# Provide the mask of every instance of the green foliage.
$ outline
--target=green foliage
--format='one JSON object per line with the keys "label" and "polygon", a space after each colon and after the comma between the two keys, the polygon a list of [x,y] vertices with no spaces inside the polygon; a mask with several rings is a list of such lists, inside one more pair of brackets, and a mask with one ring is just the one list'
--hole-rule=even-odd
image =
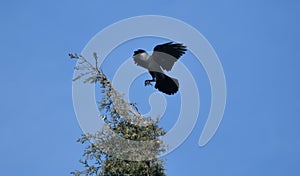
{"label": "green foliage", "polygon": [[148,117],[144,117],[139,113],[138,109],[134,103],[129,103],[124,100],[123,95],[116,91],[109,80],[102,71],[97,67],[98,59],[96,54],[94,54],[96,65],[95,67],[82,56],[69,54],[72,59],[77,59],[79,64],[74,68],[83,72],[73,79],[75,80],[88,76],[83,82],[100,83],[102,98],[99,104],[99,110],[101,114],[101,118],[105,121],[106,125],[103,129],[95,134],[84,134],[78,141],[86,146],[83,154],[83,158],[80,161],[83,165],[85,169],[82,171],[77,171],[70,173],[76,176],[84,175],[109,176],[165,176],[163,164],[164,160],[157,158],[161,152],[164,152],[166,147],[160,139],[166,132],[158,126],[159,121]]}

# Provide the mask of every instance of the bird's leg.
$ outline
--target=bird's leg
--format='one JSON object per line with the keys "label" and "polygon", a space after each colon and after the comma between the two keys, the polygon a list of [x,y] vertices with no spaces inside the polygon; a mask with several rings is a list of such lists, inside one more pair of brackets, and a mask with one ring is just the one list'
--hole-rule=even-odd
{"label": "bird's leg", "polygon": [[151,85],[152,86],[151,82],[155,82],[155,80],[153,79],[151,80],[145,80],[145,86]]}
{"label": "bird's leg", "polygon": [[152,86],[151,82],[156,82],[156,78],[155,73],[154,71],[149,71],[150,74],[152,78],[152,80],[145,80],[145,86],[151,85]]}

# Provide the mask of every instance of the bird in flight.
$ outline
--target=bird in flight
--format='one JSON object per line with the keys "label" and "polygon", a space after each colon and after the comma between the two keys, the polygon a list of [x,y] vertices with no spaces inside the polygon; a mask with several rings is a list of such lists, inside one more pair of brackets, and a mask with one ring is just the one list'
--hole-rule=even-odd
{"label": "bird in flight", "polygon": [[170,71],[175,63],[186,51],[186,47],[182,44],[178,43],[168,42],[154,47],[152,55],[149,55],[145,50],[139,49],[134,51],[133,58],[134,62],[139,66],[146,68],[149,72],[152,77],[152,80],[145,80],[145,86],[152,85],[151,83],[155,81],[155,88],[164,93],[169,95],[173,95],[178,91],[179,87],[179,83],[176,78],[172,78],[164,74],[163,70]]}

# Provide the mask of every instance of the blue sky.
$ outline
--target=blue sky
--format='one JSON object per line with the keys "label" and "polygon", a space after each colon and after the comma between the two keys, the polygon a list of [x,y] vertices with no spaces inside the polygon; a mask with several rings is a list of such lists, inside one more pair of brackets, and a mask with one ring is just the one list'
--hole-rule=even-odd
{"label": "blue sky", "polygon": [[[203,148],[198,147],[198,141],[209,110],[210,100],[209,83],[201,65],[188,60],[188,53],[184,62],[194,73],[199,86],[201,98],[201,110],[197,124],[184,144],[166,156],[167,174],[171,176],[192,175],[228,176],[243,175],[268,175],[279,176],[283,175],[296,176],[300,174],[298,166],[300,162],[299,119],[300,62],[299,45],[300,35],[299,12],[300,4],[294,0],[282,1],[259,0],[245,1],[232,0],[226,1],[161,1],[156,0],[146,1],[103,1],[99,0],[81,1],[62,0],[58,1],[39,1],[35,0],[23,1],[0,1],[1,31],[0,35],[1,57],[1,94],[0,105],[1,109],[0,126],[0,169],[2,175],[23,175],[27,176],[44,175],[68,175],[70,171],[82,168],[78,162],[83,150],[83,146],[75,142],[82,132],[77,122],[72,103],[72,79],[74,62],[68,59],[67,55],[70,51],[80,53],[89,40],[103,28],[122,19],[139,15],[164,15],[179,19],[193,26],[207,38],[216,51],[224,68],[227,84],[227,104],[223,120],[214,138]],[[160,41],[147,39],[144,46],[131,45],[132,49],[143,48],[149,50]],[[123,50],[121,45],[119,52],[113,52],[111,56],[124,56],[126,60],[132,51]],[[102,68],[110,75],[114,71],[107,62]],[[147,110],[148,103],[139,96],[136,100]],[[136,89],[148,75],[136,80]],[[165,119],[162,125],[168,130],[171,126]],[[179,112],[168,109],[166,113],[172,115]],[[176,97],[167,97],[168,101],[173,102]],[[147,89],[149,94],[155,90]]]}

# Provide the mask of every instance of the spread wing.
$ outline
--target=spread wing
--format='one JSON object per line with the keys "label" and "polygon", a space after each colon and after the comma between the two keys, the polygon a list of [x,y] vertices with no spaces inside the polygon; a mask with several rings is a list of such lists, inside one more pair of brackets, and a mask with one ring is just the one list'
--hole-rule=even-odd
{"label": "spread wing", "polygon": [[182,45],[184,44],[177,43],[169,42],[164,44],[158,45],[154,47],[154,51],[152,55],[153,59],[164,69],[168,71],[170,71],[172,68],[174,64],[186,51],[186,46]]}

